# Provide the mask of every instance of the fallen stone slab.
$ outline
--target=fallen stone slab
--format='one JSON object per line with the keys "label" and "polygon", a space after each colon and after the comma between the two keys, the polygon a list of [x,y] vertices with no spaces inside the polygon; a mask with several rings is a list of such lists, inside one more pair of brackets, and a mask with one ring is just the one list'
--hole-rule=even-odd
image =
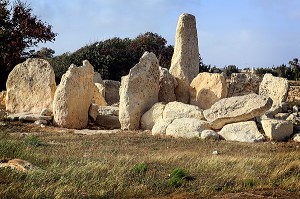
{"label": "fallen stone slab", "polygon": [[54,116],[46,116],[38,114],[28,113],[19,113],[17,114],[9,114],[7,117],[8,120],[15,121],[19,120],[20,121],[29,122],[33,122],[41,120],[50,121],[52,121],[53,117]]}
{"label": "fallen stone slab", "polygon": [[249,120],[262,115],[272,106],[272,100],[268,97],[264,97],[253,93],[246,95],[242,96],[238,96],[227,98],[222,99],[217,102],[209,109],[202,111],[207,121],[209,121],[213,129],[220,129],[227,124],[240,122]]}
{"label": "fallen stone slab", "polygon": [[219,133],[219,135],[225,139],[226,140],[230,141],[247,142],[251,143],[256,142],[260,142],[265,140],[265,138],[258,130],[256,123],[253,121],[249,121],[245,122],[242,122],[230,124],[225,125]]}
{"label": "fallen stone slab", "polygon": [[92,135],[107,134],[112,134],[120,132],[120,130],[119,129],[109,130],[93,130],[87,129],[83,129],[81,130],[74,130],[74,134],[87,135]]}

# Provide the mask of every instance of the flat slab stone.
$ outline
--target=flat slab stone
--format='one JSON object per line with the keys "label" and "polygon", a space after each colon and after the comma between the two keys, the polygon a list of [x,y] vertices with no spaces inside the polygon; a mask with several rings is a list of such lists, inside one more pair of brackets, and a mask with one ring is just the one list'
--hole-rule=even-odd
{"label": "flat slab stone", "polygon": [[264,97],[253,93],[248,95],[226,98],[222,99],[217,102],[209,109],[203,111],[204,116],[206,120],[210,122],[212,129],[220,129],[227,124],[240,122],[249,120],[262,115],[271,108],[272,100],[268,97]]}

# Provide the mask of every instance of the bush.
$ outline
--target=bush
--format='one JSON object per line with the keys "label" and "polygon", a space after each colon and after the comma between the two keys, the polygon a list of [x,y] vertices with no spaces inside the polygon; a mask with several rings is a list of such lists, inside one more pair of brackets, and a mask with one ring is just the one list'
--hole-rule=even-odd
{"label": "bush", "polygon": [[171,172],[170,177],[170,179],[168,181],[169,185],[176,188],[181,186],[183,184],[184,180],[188,175],[187,176],[187,172],[180,168],[176,168]]}
{"label": "bush", "polygon": [[144,174],[147,170],[147,165],[144,163],[138,163],[140,164],[136,164],[133,168],[134,173],[139,174]]}

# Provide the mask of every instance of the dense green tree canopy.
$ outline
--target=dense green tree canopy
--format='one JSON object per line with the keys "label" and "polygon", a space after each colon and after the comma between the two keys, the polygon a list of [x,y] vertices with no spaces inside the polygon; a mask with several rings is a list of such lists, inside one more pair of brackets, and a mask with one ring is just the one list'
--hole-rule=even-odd
{"label": "dense green tree canopy", "polygon": [[129,70],[136,64],[138,63],[140,58],[145,51],[153,52],[159,60],[162,67],[168,68],[170,67],[172,55],[174,50],[172,46],[168,46],[166,40],[158,34],[150,32],[138,35],[136,38],[132,39],[127,38],[123,39],[117,37],[103,41],[93,43],[81,48],[73,53],[65,53],[50,60],[56,74],[57,82],[59,82],[61,77],[71,64],[81,65],[83,60],[87,59],[94,67],[95,71],[99,72],[102,76],[102,78],[120,81],[121,77],[128,74]]}

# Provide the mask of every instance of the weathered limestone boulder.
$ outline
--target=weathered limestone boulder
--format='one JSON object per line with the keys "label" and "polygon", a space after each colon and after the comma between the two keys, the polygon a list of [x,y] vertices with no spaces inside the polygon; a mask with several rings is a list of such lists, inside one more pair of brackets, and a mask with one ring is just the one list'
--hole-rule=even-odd
{"label": "weathered limestone boulder", "polygon": [[176,119],[170,124],[168,126],[166,130],[166,135],[177,137],[187,138],[200,137],[202,131],[210,129],[209,124],[208,122],[199,120],[194,118],[179,118],[181,119]]}
{"label": "weathered limestone boulder", "polygon": [[94,83],[98,83],[103,85],[104,83],[102,79],[101,74],[97,72],[94,72]]}
{"label": "weathered limestone boulder", "polygon": [[6,91],[2,91],[1,93],[0,91],[0,108],[1,106],[5,107],[6,105]]}
{"label": "weathered limestone boulder", "polygon": [[180,102],[174,101],[175,102],[171,102],[166,105],[162,103],[157,103],[148,111],[143,115],[141,121],[141,125],[142,129],[147,130],[151,130],[156,122],[161,119],[171,119],[173,120],[179,118],[194,118],[200,120],[204,120],[204,118],[202,110],[197,106],[186,104]]}
{"label": "weathered limestone boulder", "polygon": [[227,124],[240,122],[249,120],[262,115],[270,108],[272,104],[272,99],[255,94],[248,94],[248,95],[226,98],[222,99],[217,102],[209,109],[203,111],[205,117],[207,121],[209,121],[213,129],[220,129]]}
{"label": "weathered limestone boulder", "polygon": [[94,91],[92,101],[92,103],[97,104],[101,106],[107,106],[107,103],[105,99],[105,88],[103,84],[98,83],[94,83]]}
{"label": "weathered limestone boulder", "polygon": [[240,96],[246,95],[251,93],[255,93],[258,94],[259,92],[259,87],[262,80],[262,79],[259,75],[255,74],[236,73],[232,73],[234,74],[231,74],[231,78],[228,84],[228,92],[227,97]]}
{"label": "weathered limestone boulder", "polygon": [[61,127],[77,129],[81,129],[86,127],[88,123],[88,113],[90,105],[91,105],[94,92],[94,70],[92,66],[87,60],[83,61],[83,66],[77,67],[72,64],[69,68],[67,72],[62,76],[61,82],[57,88],[54,98],[53,106],[54,120],[54,124]]}
{"label": "weathered limestone boulder", "polygon": [[189,90],[191,81],[194,79],[199,72],[199,57],[198,40],[195,16],[188,14],[181,14],[179,18],[177,26],[176,33],[174,52],[171,63],[170,72],[176,79],[179,84],[175,90],[176,96],[178,101],[185,103],[189,103]]}
{"label": "weathered limestone boulder", "polygon": [[160,77],[159,84],[160,88],[159,93],[159,101],[168,103],[169,102],[176,101],[175,88],[177,87],[177,83],[176,79],[172,76],[166,68],[159,67],[160,71]]}
{"label": "weathered limestone boulder", "polygon": [[166,105],[162,103],[157,103],[153,105],[151,109],[144,113],[141,119],[141,129],[146,130],[151,130],[153,127],[156,121],[163,118],[163,112],[165,108]]}
{"label": "weathered limestone boulder", "polygon": [[0,168],[3,167],[7,167],[9,168],[19,170],[17,171],[28,172],[36,168],[38,168],[34,166],[34,165],[27,161],[20,159],[12,159],[5,162],[1,162],[0,164]]}
{"label": "weathered limestone boulder", "polygon": [[261,123],[264,131],[267,137],[271,140],[278,141],[282,141],[289,138],[293,133],[293,123],[290,121],[279,120],[273,119],[265,119],[267,120],[262,120]]}
{"label": "weathered limestone boulder", "polygon": [[6,98],[6,111],[13,113],[20,113],[25,112],[40,113],[43,108],[47,108],[52,111],[52,103],[54,98],[54,94],[56,89],[55,76],[54,71],[48,61],[41,59],[28,59],[22,63],[17,65],[10,73],[7,80],[6,85],[7,89]]}
{"label": "weathered limestone boulder", "polygon": [[203,113],[203,111],[197,106],[186,104],[180,102],[174,101],[176,102],[171,102],[166,105],[164,110],[163,113],[163,118],[169,118],[173,119],[182,118],[192,118],[200,120],[204,120],[205,119]]}
{"label": "weathered limestone boulder", "polygon": [[227,85],[225,77],[221,74],[204,72],[197,75],[197,77],[193,79],[192,83],[189,85],[191,86],[190,93],[190,104],[198,106],[202,109],[207,109],[211,107],[214,103],[227,96]]}
{"label": "weathered limestone boulder", "polygon": [[105,92],[105,99],[108,105],[112,105],[113,104],[119,103],[120,99],[119,93],[120,83],[119,81],[109,80],[104,80]]}
{"label": "weathered limestone boulder", "polygon": [[120,107],[119,119],[121,124],[121,128],[124,130],[126,129],[131,130],[140,129],[140,120],[143,114],[153,106],[158,101],[159,85],[159,65],[158,60],[154,54],[152,53],[145,52],[143,56],[140,58],[140,62],[132,68],[127,76],[123,76],[121,81],[120,94]]}
{"label": "weathered limestone boulder", "polygon": [[280,102],[285,102],[287,97],[287,93],[289,88],[289,86],[288,82],[286,78],[276,77],[275,77],[270,74],[265,74],[259,88],[259,95],[264,95],[262,96],[270,97],[273,101],[273,105],[279,105],[282,103]]}
{"label": "weathered limestone boulder", "polygon": [[293,137],[293,141],[298,142],[300,142],[300,134],[298,133],[297,135],[296,133]]}
{"label": "weathered limestone boulder", "polygon": [[152,135],[165,135],[166,133],[166,131],[167,127],[175,120],[172,118],[167,118],[165,119],[158,119],[155,123],[153,127],[151,133],[152,131]]}
{"label": "weathered limestone boulder", "polygon": [[201,139],[206,140],[219,140],[220,138],[219,134],[217,133],[213,130],[205,130],[201,132]]}
{"label": "weathered limestone boulder", "polygon": [[253,121],[248,121],[246,122],[242,122],[230,124],[225,125],[219,133],[220,136],[229,141],[248,142],[252,143],[253,142],[257,142],[264,141],[265,139],[263,135],[259,132],[255,122]]}
{"label": "weathered limestone boulder", "polygon": [[89,115],[94,122],[98,125],[109,129],[119,129],[121,126],[119,120],[119,109],[118,107],[108,106],[100,106],[96,104],[92,104],[89,109]]}

